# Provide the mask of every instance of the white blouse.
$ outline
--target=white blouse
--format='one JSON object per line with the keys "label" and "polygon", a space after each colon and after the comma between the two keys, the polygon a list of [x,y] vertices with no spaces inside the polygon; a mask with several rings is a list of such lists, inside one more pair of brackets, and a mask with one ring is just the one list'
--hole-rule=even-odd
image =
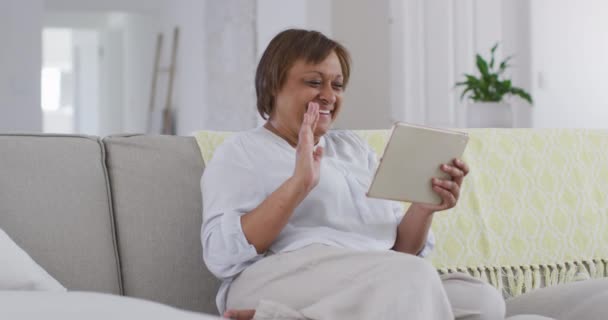
{"label": "white blouse", "polygon": [[[318,144],[324,147],[319,183],[294,211],[289,221],[269,249],[273,253],[289,252],[316,243],[358,250],[388,250],[394,246],[398,226],[404,214],[403,206],[397,202],[369,198],[365,195],[377,164],[376,155],[360,137],[351,131],[333,130],[322,137]],[[216,299],[218,310],[224,313],[227,292],[233,278],[250,265],[263,258],[245,238],[240,221],[241,216],[253,210],[293,174],[295,163],[295,148],[280,137],[263,127],[236,134],[219,146],[210,162],[206,166],[201,182],[203,205],[203,223],[201,233],[204,261],[210,271],[223,281]],[[434,236],[429,231],[429,236],[420,256],[426,256],[434,246]]]}

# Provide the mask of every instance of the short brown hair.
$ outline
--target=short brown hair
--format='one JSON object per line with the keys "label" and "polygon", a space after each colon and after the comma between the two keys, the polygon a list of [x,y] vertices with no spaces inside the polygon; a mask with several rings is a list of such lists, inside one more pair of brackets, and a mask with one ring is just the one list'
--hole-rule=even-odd
{"label": "short brown hair", "polygon": [[255,82],[257,101],[257,109],[262,118],[267,119],[273,110],[274,106],[275,94],[281,89],[285,82],[288,71],[298,59],[303,59],[308,63],[319,63],[326,59],[334,51],[338,57],[342,71],[344,88],[347,85],[350,73],[350,55],[344,46],[317,31],[313,31],[297,29],[288,29],[276,35],[270,42],[263,54],[257,67]]}

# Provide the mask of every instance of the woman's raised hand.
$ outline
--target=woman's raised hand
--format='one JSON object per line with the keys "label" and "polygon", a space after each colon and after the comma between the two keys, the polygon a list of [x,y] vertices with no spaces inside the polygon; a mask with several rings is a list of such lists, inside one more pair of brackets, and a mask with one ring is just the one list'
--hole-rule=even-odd
{"label": "woman's raised hand", "polygon": [[298,139],[298,143],[296,147],[296,163],[293,177],[305,186],[307,192],[313,189],[318,183],[320,175],[320,164],[323,153],[323,149],[320,145],[315,149],[314,145],[315,141],[314,133],[319,117],[319,104],[314,102],[308,102],[307,112],[304,115],[302,124],[300,128]]}

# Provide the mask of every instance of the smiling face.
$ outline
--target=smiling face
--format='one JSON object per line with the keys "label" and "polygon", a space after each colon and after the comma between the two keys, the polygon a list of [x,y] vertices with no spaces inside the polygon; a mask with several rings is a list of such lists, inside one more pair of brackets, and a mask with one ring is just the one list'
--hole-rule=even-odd
{"label": "smiling face", "polygon": [[269,122],[273,128],[291,143],[296,142],[304,114],[310,102],[319,103],[320,115],[314,134],[316,141],[330,129],[340,110],[344,85],[341,64],[336,54],[333,50],[323,61],[317,64],[308,63],[303,59],[298,59],[289,70],[283,86],[275,96],[275,106],[270,116]]}

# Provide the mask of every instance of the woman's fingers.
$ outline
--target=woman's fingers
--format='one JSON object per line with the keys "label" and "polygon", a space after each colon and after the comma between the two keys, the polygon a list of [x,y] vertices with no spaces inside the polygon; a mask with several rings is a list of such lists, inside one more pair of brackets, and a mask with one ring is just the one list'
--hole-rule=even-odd
{"label": "woman's fingers", "polygon": [[432,182],[433,188],[443,199],[443,203],[447,208],[451,208],[455,206],[459,198],[460,188],[459,184],[454,181],[434,178]]}
{"label": "woman's fingers", "polygon": [[437,205],[432,205],[428,204],[424,205],[434,211],[440,211],[452,208],[456,205],[459,197],[460,192],[460,188],[459,184],[454,181],[445,179],[433,178],[431,182],[432,190],[436,192],[440,196],[442,200],[441,204]]}
{"label": "woman's fingers", "polygon": [[463,172],[464,176],[466,176],[469,172],[470,171],[469,167],[465,162],[460,159],[454,159],[453,162],[454,165]]}
{"label": "woman's fingers", "polygon": [[468,165],[459,159],[454,159],[452,164],[441,164],[440,169],[445,172],[451,176],[453,181],[460,185],[461,185],[464,178],[468,173],[469,171]]}
{"label": "woman's fingers", "polygon": [[454,207],[459,199],[460,191],[460,187],[462,184],[464,178],[469,172],[469,166],[460,159],[454,159],[451,164],[442,164],[440,167],[441,170],[449,175],[451,179],[443,179],[433,178],[432,183],[432,189],[440,195],[442,199],[442,203],[439,210],[443,210]]}
{"label": "woman's fingers", "polygon": [[309,102],[308,105],[307,110],[304,114],[302,124],[299,133],[298,148],[302,148],[302,151],[307,152],[313,152],[314,140],[314,131],[318,122],[319,118],[319,103]]}
{"label": "woman's fingers", "polygon": [[323,155],[323,151],[324,151],[322,146],[318,146],[313,153],[314,160],[316,161],[320,161]]}
{"label": "woman's fingers", "polygon": [[443,201],[441,206],[444,207],[441,209],[446,209],[454,207],[456,205],[457,199],[452,192],[437,185],[433,185],[433,190],[438,193],[441,197]]}
{"label": "woman's fingers", "polygon": [[455,197],[457,200],[460,192],[460,188],[459,184],[454,181],[442,179],[438,179],[436,178],[434,179],[433,180],[433,185],[436,186],[442,187],[442,188],[447,190],[452,193]]}
{"label": "woman's fingers", "polygon": [[309,102],[307,108],[307,110],[304,115],[304,118],[300,132],[303,130],[308,133],[312,134],[313,133],[318,121],[319,117],[319,106],[318,104],[313,102]]}
{"label": "woman's fingers", "polygon": [[313,103],[309,103],[308,108],[306,113],[304,113],[302,124],[299,131],[298,148],[305,147],[306,151],[307,152],[312,149],[314,137],[312,136],[313,132],[312,128],[314,121],[314,108]]}
{"label": "woman's fingers", "polygon": [[316,103],[312,102],[308,104],[313,106],[312,112],[313,118],[313,119],[311,127],[311,133],[315,134],[314,133],[315,130],[320,116],[319,113],[319,109],[320,107],[318,103]]}
{"label": "woman's fingers", "polygon": [[465,175],[465,173],[460,169],[454,166],[449,165],[445,164],[441,164],[440,169],[444,172],[445,172],[451,176],[452,180],[460,185],[462,182]]}

